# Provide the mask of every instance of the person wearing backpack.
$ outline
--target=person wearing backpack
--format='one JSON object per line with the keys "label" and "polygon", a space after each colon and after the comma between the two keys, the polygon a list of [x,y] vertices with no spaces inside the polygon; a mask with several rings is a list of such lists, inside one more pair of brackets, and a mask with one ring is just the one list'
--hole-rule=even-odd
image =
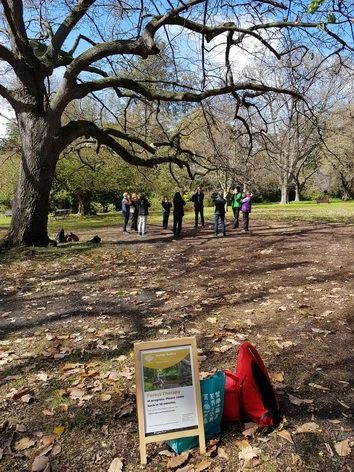
{"label": "person wearing backpack", "polygon": [[145,229],[146,231],[146,227],[147,217],[149,213],[149,212],[148,208],[151,206],[144,193],[141,193],[139,199],[137,200],[137,204],[139,216],[138,231],[139,236],[142,236],[146,234]]}
{"label": "person wearing backpack", "polygon": [[246,192],[244,197],[241,201],[241,210],[243,214],[243,231],[248,232],[249,230],[249,214],[251,213],[252,203],[252,195],[250,192]]}
{"label": "person wearing backpack", "polygon": [[233,194],[231,200],[231,206],[233,211],[234,219],[233,229],[239,228],[239,212],[240,214],[242,195],[241,190],[239,186],[236,186],[235,190],[234,188]]}

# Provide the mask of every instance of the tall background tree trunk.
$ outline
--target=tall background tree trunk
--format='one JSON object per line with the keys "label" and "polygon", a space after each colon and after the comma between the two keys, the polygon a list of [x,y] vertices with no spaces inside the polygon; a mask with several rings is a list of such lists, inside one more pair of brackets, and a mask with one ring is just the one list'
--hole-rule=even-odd
{"label": "tall background tree trunk", "polygon": [[280,188],[281,194],[280,204],[288,204],[289,202],[289,183],[288,174],[285,172],[282,177],[281,184]]}
{"label": "tall background tree trunk", "polygon": [[47,223],[48,225],[49,196],[54,176],[56,164],[59,156],[59,124],[53,125],[47,117],[37,116],[30,112],[17,114],[22,150],[19,177],[13,202],[12,211],[13,215],[10,228],[5,240],[5,245],[25,245],[46,246],[49,241]]}
{"label": "tall background tree trunk", "polygon": [[91,210],[92,192],[87,190],[88,191],[78,191],[77,196],[79,201],[79,205],[78,212],[82,216],[91,214]]}

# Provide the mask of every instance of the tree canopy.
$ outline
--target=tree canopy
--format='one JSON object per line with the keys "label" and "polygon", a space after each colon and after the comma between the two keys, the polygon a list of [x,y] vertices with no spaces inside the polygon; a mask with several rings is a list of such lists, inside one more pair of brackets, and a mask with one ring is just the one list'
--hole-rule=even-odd
{"label": "tree canopy", "polygon": [[[270,93],[285,94],[296,100],[303,97],[295,84],[275,84],[268,76],[245,78],[241,64],[245,58],[273,56],[278,59],[295,54],[300,62],[315,51],[324,58],[334,54],[347,56],[353,49],[350,9],[338,2],[335,21],[331,17],[324,20],[320,8],[310,15],[307,3],[300,0],[280,2],[271,0],[220,3],[216,1],[201,0],[157,2],[153,1],[134,2],[84,0],[74,1],[43,1],[1,0],[0,59],[3,73],[0,85],[0,94],[12,107],[16,116],[21,144],[21,162],[18,183],[13,202],[13,216],[6,244],[27,244],[44,245],[48,244],[47,225],[50,193],[59,156],[66,149],[83,141],[95,146],[97,152],[103,146],[109,148],[128,164],[152,168],[166,162],[187,168],[192,178],[191,163],[194,153],[182,146],[180,136],[175,131],[171,117],[180,117],[190,105],[209,101],[218,96],[230,94],[233,100],[234,120],[239,120],[250,135],[249,120],[253,113],[262,115],[262,97]],[[95,102],[98,113],[90,119],[80,115],[69,118],[68,110],[72,104],[86,98]],[[152,129],[161,131],[157,140],[151,141]],[[289,35],[293,39],[289,48]],[[151,57],[159,58],[149,63]]]}

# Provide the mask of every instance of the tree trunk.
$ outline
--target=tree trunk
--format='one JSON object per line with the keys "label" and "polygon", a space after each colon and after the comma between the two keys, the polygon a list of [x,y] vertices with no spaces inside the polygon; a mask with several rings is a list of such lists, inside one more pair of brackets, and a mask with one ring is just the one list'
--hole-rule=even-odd
{"label": "tree trunk", "polygon": [[59,139],[60,123],[55,125],[45,116],[36,116],[33,112],[18,113],[19,134],[21,139],[22,151],[19,176],[12,207],[12,219],[9,231],[3,243],[7,246],[25,245],[30,246],[47,246],[49,241],[47,226],[48,224],[49,196],[59,155]]}
{"label": "tree trunk", "polygon": [[295,181],[295,202],[300,202],[301,200],[301,192],[299,183]]}
{"label": "tree trunk", "polygon": [[286,174],[284,174],[282,178],[280,190],[281,190],[281,197],[280,204],[288,204],[289,202],[289,188],[288,175]]}
{"label": "tree trunk", "polygon": [[92,192],[88,191],[81,191],[77,193],[77,195],[79,202],[79,206],[78,213],[83,216],[91,214],[91,206]]}

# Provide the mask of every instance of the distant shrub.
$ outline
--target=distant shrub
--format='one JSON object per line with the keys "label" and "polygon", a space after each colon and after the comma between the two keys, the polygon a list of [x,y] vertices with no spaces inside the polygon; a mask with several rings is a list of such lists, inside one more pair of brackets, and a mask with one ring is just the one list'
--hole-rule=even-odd
{"label": "distant shrub", "polygon": [[115,212],[117,209],[115,204],[111,203],[110,202],[107,206],[107,211],[110,212]]}
{"label": "distant shrub", "polygon": [[96,202],[92,202],[90,206],[91,206],[92,212],[94,214],[101,213],[105,213],[108,211],[107,206],[108,205],[103,205],[102,203]]}

